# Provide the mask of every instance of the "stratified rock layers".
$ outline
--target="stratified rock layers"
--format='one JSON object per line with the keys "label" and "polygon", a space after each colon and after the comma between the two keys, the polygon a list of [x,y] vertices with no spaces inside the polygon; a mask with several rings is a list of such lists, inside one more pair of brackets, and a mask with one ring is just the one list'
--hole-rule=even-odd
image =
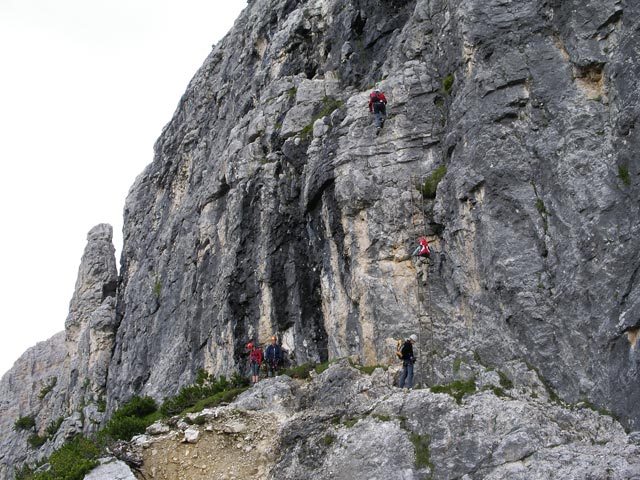
{"label": "stratified rock layers", "polygon": [[[633,87],[639,65],[632,53],[639,43],[634,21],[640,7],[628,1],[582,2],[358,1],[251,1],[228,36],[214,49],[188,87],[173,118],[156,144],[155,158],[133,186],[125,208],[125,240],[118,304],[120,326],[107,386],[115,403],[137,392],[161,398],[192,380],[198,367],[224,375],[246,367],[245,343],[276,333],[298,363],[358,354],[369,364],[386,361],[393,352],[393,338],[420,332],[421,382],[443,383],[460,374],[452,366],[479,361],[494,365],[518,357],[532,364],[568,402],[585,399],[616,412],[632,428],[640,412],[632,399],[639,396],[637,338],[639,324],[638,227],[637,93]],[[376,83],[387,93],[389,119],[377,137],[367,111],[368,91]],[[427,235],[436,251],[427,267],[408,256],[420,235]],[[439,166],[447,168],[434,199],[422,198],[418,189]]]}
{"label": "stratified rock layers", "polygon": [[[561,399],[612,411],[627,430],[638,430],[640,387],[640,266],[639,137],[635,125],[640,109],[637,91],[640,5],[632,1],[372,0],[253,0],[196,74],[156,145],[154,160],[136,180],[127,199],[120,277],[116,276],[110,226],[92,229],[64,332],[27,352],[0,383],[1,468],[40,458],[73,434],[95,430],[107,415],[135,393],[161,400],[193,381],[200,367],[215,375],[247,373],[246,341],[266,342],[275,332],[295,364],[355,355],[369,366],[395,359],[395,339],[418,333],[416,377],[419,385],[447,384],[515,361],[536,373]],[[367,109],[368,94],[376,84],[387,94],[389,118],[377,136]],[[28,434],[39,433],[62,417],[59,432],[37,452],[27,447]],[[409,256],[420,236],[427,236],[435,252],[428,261]],[[22,416],[35,416],[37,432],[12,432],[13,421]]]}

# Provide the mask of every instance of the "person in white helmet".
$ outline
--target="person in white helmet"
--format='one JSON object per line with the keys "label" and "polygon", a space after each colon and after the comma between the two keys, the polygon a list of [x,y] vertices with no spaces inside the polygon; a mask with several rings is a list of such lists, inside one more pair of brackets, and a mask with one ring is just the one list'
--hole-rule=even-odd
{"label": "person in white helmet", "polygon": [[405,384],[410,391],[413,387],[413,378],[415,358],[413,350],[413,346],[418,339],[417,334],[412,334],[405,341],[401,349],[401,352],[403,364],[402,372],[399,381],[399,388],[404,388]]}

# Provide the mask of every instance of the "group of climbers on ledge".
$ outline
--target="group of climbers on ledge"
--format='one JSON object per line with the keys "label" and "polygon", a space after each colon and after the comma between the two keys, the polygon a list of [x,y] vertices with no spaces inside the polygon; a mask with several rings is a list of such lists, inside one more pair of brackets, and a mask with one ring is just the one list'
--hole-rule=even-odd
{"label": "group of climbers on ledge", "polygon": [[[251,342],[247,343],[246,347],[249,353],[251,372],[251,384],[259,383],[260,378],[260,369],[264,360],[267,364],[267,377],[277,377],[283,358],[283,349],[278,345],[276,336],[272,336],[270,344],[263,355],[262,349],[258,345]],[[402,371],[400,377],[398,386],[401,388],[407,387],[410,391],[413,387],[414,365],[416,360],[414,355],[413,346],[418,339],[417,334],[412,334],[401,344],[399,340],[398,357],[403,363]]]}
{"label": "group of climbers on ledge", "polygon": [[275,377],[278,375],[278,371],[283,361],[283,351],[282,346],[278,345],[276,336],[271,336],[270,340],[270,344],[265,350],[264,355],[259,345],[250,342],[245,346],[249,352],[250,365],[251,369],[251,384],[257,383],[260,379],[260,370],[263,360],[267,365],[267,377]]}

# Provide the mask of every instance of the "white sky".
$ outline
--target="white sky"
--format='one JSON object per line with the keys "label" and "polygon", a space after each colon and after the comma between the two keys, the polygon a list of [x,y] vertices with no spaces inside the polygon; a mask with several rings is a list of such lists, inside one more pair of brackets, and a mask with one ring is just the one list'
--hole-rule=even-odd
{"label": "white sky", "polygon": [[0,0],[0,219],[3,225],[0,234],[0,375],[5,373],[27,348],[63,330],[88,232],[97,223],[112,224],[118,265],[122,239],[122,213],[126,196],[136,177],[153,158],[153,144],[172,115],[188,83],[213,47],[229,30],[247,1],[243,0]]}

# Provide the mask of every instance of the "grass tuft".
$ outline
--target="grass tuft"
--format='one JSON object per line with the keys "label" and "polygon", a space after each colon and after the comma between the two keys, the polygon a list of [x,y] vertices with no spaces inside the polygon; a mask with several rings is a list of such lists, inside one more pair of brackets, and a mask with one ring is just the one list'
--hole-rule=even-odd
{"label": "grass tuft", "polygon": [[618,166],[618,176],[623,183],[628,187],[629,187],[631,183],[630,174],[628,167],[623,165],[619,165],[621,166]]}
{"label": "grass tuft", "polygon": [[454,397],[459,405],[466,394],[472,394],[476,392],[476,386],[475,377],[472,377],[466,381],[462,380],[455,381],[447,385],[432,386],[431,391],[435,393],[446,393]]}
{"label": "grass tuft", "polygon": [[452,91],[453,86],[454,82],[454,74],[450,74],[443,78],[442,83],[443,91],[445,95],[449,95]]}
{"label": "grass tuft", "polygon": [[433,466],[430,457],[430,437],[426,435],[420,435],[416,433],[412,432],[409,435],[409,437],[414,446],[415,452],[415,464],[418,469],[427,468],[425,467],[432,468]]}
{"label": "grass tuft", "polygon": [[436,197],[437,187],[442,178],[444,177],[447,172],[447,168],[443,165],[436,169],[433,174],[428,177],[425,181],[423,185],[415,186],[420,191],[424,198],[429,199],[435,199]]}

